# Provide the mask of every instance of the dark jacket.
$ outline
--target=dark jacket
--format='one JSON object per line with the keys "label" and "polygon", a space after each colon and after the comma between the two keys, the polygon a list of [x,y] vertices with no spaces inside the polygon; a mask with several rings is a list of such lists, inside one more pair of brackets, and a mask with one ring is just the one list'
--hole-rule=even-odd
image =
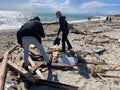
{"label": "dark jacket", "polygon": [[69,32],[68,23],[65,19],[67,18],[65,16],[61,16],[59,20],[60,27],[58,32],[57,35],[59,35],[62,30],[63,35],[64,34],[68,34]]}
{"label": "dark jacket", "polygon": [[19,29],[19,31],[17,33],[17,39],[18,43],[22,46],[22,37],[27,36],[35,37],[40,43],[42,42],[41,37],[44,38],[45,36],[45,35],[42,24],[41,25],[40,21],[35,20],[31,20],[27,22]]}

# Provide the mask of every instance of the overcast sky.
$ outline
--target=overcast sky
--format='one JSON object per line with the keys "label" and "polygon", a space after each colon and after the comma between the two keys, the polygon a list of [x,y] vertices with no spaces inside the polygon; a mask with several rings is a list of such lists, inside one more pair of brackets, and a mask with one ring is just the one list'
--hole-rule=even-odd
{"label": "overcast sky", "polygon": [[70,13],[72,14],[77,13],[84,14],[82,13],[93,14],[99,14],[97,13],[106,14],[120,14],[120,0],[0,0],[0,10],[15,11],[23,11],[36,12],[49,13],[53,13],[58,10],[60,10],[65,13]]}

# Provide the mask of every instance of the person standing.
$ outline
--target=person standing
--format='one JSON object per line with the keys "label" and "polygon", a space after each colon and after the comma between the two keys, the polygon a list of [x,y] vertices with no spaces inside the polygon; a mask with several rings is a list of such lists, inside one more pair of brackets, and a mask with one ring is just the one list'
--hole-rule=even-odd
{"label": "person standing", "polygon": [[59,23],[60,27],[57,34],[57,36],[58,38],[61,31],[62,33],[62,52],[65,52],[66,48],[65,47],[65,42],[66,42],[68,46],[68,50],[72,49],[72,46],[69,41],[68,38],[69,31],[68,22],[64,19],[66,19],[66,17],[61,15],[63,14],[59,11],[56,12],[56,16],[59,20]]}
{"label": "person standing", "polygon": [[34,17],[34,18],[30,20],[23,25],[22,26],[17,33],[17,40],[19,44],[23,47],[24,51],[24,60],[23,67],[28,70],[28,61],[29,47],[30,44],[33,44],[37,47],[41,54],[43,56],[45,61],[48,66],[51,65],[51,62],[48,57],[46,51],[45,53],[44,47],[43,47],[41,38],[45,38],[45,35],[42,24],[41,25],[40,18],[38,17]]}

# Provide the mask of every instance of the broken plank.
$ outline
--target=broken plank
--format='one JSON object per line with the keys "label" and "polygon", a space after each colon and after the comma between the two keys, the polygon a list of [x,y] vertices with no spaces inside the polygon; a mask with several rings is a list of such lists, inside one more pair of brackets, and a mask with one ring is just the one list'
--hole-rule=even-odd
{"label": "broken plank", "polygon": [[120,78],[120,76],[112,75],[113,74],[108,74],[98,73],[102,76],[107,77],[119,78]]}
{"label": "broken plank", "polygon": [[[69,64],[71,65],[57,63],[51,63],[51,66],[49,67],[54,67],[67,68],[73,68],[71,67],[76,66],[76,64]],[[31,69],[34,71],[38,68],[42,66],[48,67],[47,66],[44,61],[43,63],[41,60],[41,62],[37,64],[34,68],[35,69]]]}
{"label": "broken plank", "polygon": [[101,79],[102,79],[104,84],[107,85],[107,80],[98,73],[97,72],[97,76]]}
{"label": "broken plank", "polygon": [[8,52],[6,52],[3,57],[3,60],[0,67],[0,90],[3,90],[5,77],[6,70],[7,64]]}
{"label": "broken plank", "polygon": [[102,65],[111,65],[113,64],[106,63],[99,61],[95,60],[97,61],[92,61],[85,59],[85,62],[89,64]]}
{"label": "broken plank", "polygon": [[10,60],[7,61],[9,62],[7,62],[9,67],[18,72],[29,81],[33,83],[35,83],[38,78],[37,78],[33,75],[31,75],[33,74],[27,71],[23,68],[22,67],[17,65]]}
{"label": "broken plank", "polygon": [[34,55],[36,56],[41,54],[37,51],[33,49],[28,50]]}
{"label": "broken plank", "polygon": [[27,71],[23,68],[19,66],[12,62],[13,61],[8,60],[8,63],[9,67],[17,71],[18,72],[24,77],[31,82],[35,84],[45,85],[48,86],[52,87],[59,88],[62,90],[78,90],[78,87],[76,86],[74,86],[62,83],[58,82],[49,81],[47,80],[39,79],[33,75],[31,75],[33,74]]}
{"label": "broken plank", "polygon": [[[42,79],[45,79],[43,75],[42,74],[38,68],[36,71],[35,69],[35,72],[37,75],[38,76]],[[30,56],[29,56],[28,60],[32,67],[36,66],[34,62],[33,61]]]}
{"label": "broken plank", "polygon": [[120,67],[120,64],[116,64],[118,65],[112,65],[114,66],[110,67],[110,70],[116,69],[116,68]]}
{"label": "broken plank", "polygon": [[7,65],[7,62],[9,53],[11,53],[17,46],[16,44],[15,46],[11,48],[7,51],[4,53],[2,63],[1,61],[0,70],[0,90],[3,90],[5,77]]}

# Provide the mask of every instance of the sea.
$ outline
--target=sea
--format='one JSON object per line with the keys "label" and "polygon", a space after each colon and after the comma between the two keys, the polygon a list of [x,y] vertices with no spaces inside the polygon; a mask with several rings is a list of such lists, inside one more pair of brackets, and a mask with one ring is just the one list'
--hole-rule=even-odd
{"label": "sea", "polygon": [[[55,15],[56,14],[50,13],[33,13],[29,12],[13,11],[0,11],[0,30],[7,30],[16,29],[20,28],[23,24],[31,19],[36,16],[40,17],[42,23],[49,23],[58,22],[58,20]],[[92,20],[102,20],[106,18],[105,16],[97,15],[91,15],[75,14],[64,14],[62,15],[66,16],[66,20],[70,23],[85,22],[89,20],[87,20],[90,15],[92,18]]]}

